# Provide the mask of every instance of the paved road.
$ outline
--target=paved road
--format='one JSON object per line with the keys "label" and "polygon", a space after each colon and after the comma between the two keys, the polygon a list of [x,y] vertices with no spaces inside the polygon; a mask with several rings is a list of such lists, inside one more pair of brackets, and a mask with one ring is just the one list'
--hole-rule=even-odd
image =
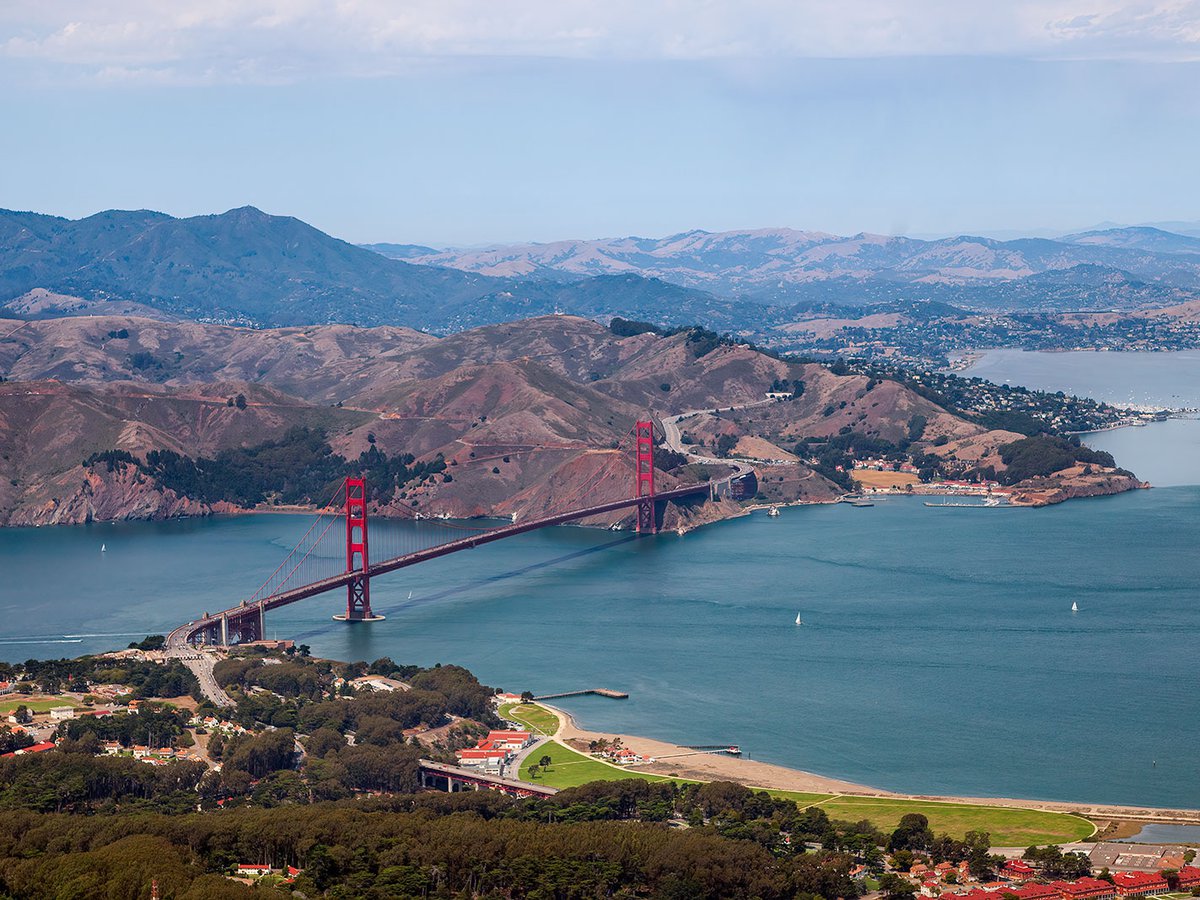
{"label": "paved road", "polygon": [[[689,446],[682,443],[682,433],[677,423],[696,414],[716,412],[715,408],[687,411],[673,416],[665,417],[661,420],[663,428],[663,443],[670,449],[686,456],[692,461],[701,463],[730,466],[736,470],[735,478],[754,472],[754,466],[748,461],[730,458],[723,459],[703,456],[695,452]],[[768,399],[739,406],[720,407],[727,410],[752,408],[769,404],[777,401]]]}
{"label": "paved road", "polygon": [[168,657],[180,660],[197,676],[203,695],[219,707],[233,707],[235,703],[216,681],[213,673],[215,662],[210,654],[198,651],[185,643],[184,646],[168,646],[167,651]]}

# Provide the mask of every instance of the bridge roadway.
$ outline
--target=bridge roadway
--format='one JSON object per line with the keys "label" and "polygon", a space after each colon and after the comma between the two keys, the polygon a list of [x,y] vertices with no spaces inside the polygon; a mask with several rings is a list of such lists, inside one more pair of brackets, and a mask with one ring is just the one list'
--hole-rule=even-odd
{"label": "bridge roadway", "polygon": [[548,797],[558,793],[557,789],[492,775],[473,770],[420,758],[419,763],[420,775],[423,787],[433,787],[432,779],[445,779],[449,792],[455,792],[455,784],[463,788],[477,789],[482,788],[496,790],[516,797]]}
{"label": "bridge roadway", "polygon": [[[527,532],[638,505],[640,499],[631,497],[578,510],[500,527],[367,566],[367,574],[371,578],[459,551],[469,549]],[[360,572],[348,572],[335,575],[252,603],[246,602],[218,613],[179,626],[169,634],[166,644],[168,650],[177,652],[186,649],[195,634],[220,623],[222,617],[244,615],[260,605],[262,613],[348,585]],[[656,502],[676,499],[708,491],[718,482],[705,482],[657,492],[654,497]],[[721,481],[732,480],[745,473],[740,470]]]}

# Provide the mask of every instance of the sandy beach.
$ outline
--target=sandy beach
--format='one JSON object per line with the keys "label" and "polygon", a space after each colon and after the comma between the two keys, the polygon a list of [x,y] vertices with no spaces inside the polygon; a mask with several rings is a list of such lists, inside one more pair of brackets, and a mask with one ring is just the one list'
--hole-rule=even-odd
{"label": "sandy beach", "polygon": [[699,752],[671,743],[635,735],[592,731],[582,728],[568,712],[545,703],[538,703],[559,716],[560,724],[554,738],[586,754],[589,741],[620,738],[624,746],[641,755],[653,758],[655,762],[634,767],[637,771],[703,781],[727,780],[763,789],[997,806],[1032,809],[1080,815],[1093,821],[1101,828],[1108,822],[1159,822],[1177,824],[1200,824],[1200,810],[1159,808],[1026,799],[904,794],[884,790],[778,765],[721,754]]}

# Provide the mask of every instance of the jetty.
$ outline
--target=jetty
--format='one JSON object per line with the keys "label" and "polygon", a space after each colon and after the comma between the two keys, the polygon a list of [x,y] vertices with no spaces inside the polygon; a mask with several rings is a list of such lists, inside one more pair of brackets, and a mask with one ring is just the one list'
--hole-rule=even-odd
{"label": "jetty", "polygon": [[605,688],[594,688],[541,695],[533,697],[534,701],[548,700],[568,697],[588,695],[595,695],[602,696],[614,699],[626,699],[630,696],[628,693]]}

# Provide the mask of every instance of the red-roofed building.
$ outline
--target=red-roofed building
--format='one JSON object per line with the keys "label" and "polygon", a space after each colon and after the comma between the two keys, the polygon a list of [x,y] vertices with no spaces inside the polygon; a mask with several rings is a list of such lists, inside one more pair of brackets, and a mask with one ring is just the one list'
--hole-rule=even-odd
{"label": "red-roofed building", "polygon": [[1200,867],[1187,865],[1182,867],[1178,870],[1179,888],[1192,888],[1200,886]]}
{"label": "red-roofed building", "polygon": [[943,900],[979,900],[1000,900],[1001,894],[976,888],[960,893],[951,894],[943,892],[942,896]]}
{"label": "red-roofed building", "polygon": [[497,759],[501,760],[505,758],[509,755],[509,751],[502,749],[488,749],[476,747],[478,748],[466,748],[457,752],[457,756],[461,761],[470,760],[482,760]]}
{"label": "red-roofed building", "polygon": [[1075,881],[1052,881],[1049,886],[1057,891],[1064,900],[1106,900],[1115,896],[1116,890],[1113,884],[1103,880],[1090,877],[1082,877]]}
{"label": "red-roofed building", "polygon": [[1022,859],[1011,859],[1006,862],[1000,873],[1011,881],[1022,882],[1030,880],[1036,877],[1036,870]]}
{"label": "red-roofed building", "polygon": [[1021,900],[1059,900],[1060,896],[1058,891],[1047,885],[1029,883],[1017,888],[1004,891],[1003,893],[1007,894],[1011,893]]}
{"label": "red-roofed building", "polygon": [[1158,873],[1144,872],[1118,872],[1113,874],[1117,895],[1124,897],[1130,897],[1145,896],[1149,894],[1166,892],[1170,889],[1165,877]]}
{"label": "red-roofed building", "polygon": [[485,740],[492,745],[511,750],[519,750],[529,745],[533,738],[531,732],[515,730],[498,730],[489,732]]}
{"label": "red-roofed building", "polygon": [[28,747],[11,752],[3,754],[2,757],[10,757],[27,754],[43,752],[54,748],[56,746],[52,741],[47,741],[34,744]]}

